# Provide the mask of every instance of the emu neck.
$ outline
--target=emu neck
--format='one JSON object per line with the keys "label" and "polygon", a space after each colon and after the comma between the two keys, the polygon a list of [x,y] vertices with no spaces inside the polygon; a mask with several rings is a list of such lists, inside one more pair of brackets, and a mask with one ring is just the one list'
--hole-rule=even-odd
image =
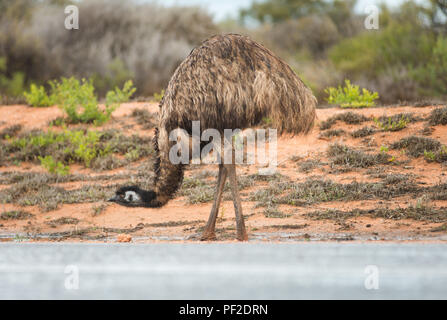
{"label": "emu neck", "polygon": [[168,131],[162,127],[156,129],[154,139],[154,147],[156,158],[154,165],[155,177],[154,184],[155,182],[155,191],[157,196],[156,200],[161,207],[168,202],[174,195],[181,185],[183,178],[183,164],[178,164],[176,165],[171,162],[169,158],[169,151],[174,143],[168,140]]}

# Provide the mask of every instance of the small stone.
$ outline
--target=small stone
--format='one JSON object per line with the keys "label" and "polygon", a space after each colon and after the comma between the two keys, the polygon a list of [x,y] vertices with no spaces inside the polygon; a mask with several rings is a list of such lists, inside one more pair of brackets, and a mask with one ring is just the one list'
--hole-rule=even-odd
{"label": "small stone", "polygon": [[121,243],[127,242],[131,242],[132,238],[130,235],[124,234],[119,234],[117,237],[117,242],[123,242]]}

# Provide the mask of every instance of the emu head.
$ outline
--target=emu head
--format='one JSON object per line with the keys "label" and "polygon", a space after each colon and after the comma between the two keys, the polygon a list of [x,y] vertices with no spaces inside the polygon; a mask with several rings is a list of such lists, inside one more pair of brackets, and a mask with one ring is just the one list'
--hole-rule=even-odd
{"label": "emu head", "polygon": [[114,196],[107,201],[118,203],[118,204],[129,207],[159,207],[158,203],[156,200],[156,193],[151,190],[148,191],[140,189],[138,186],[125,186],[117,190]]}

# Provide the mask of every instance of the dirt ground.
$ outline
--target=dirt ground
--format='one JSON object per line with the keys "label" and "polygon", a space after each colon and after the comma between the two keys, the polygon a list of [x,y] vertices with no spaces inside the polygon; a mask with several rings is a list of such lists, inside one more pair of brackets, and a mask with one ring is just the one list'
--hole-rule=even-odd
{"label": "dirt ground", "polygon": [[[278,138],[278,163],[277,174],[269,178],[257,175],[258,165],[238,166],[238,175],[243,184],[241,192],[249,241],[447,241],[447,187],[446,168],[442,161],[429,161],[422,155],[414,156],[404,148],[392,148],[392,144],[408,136],[426,137],[447,146],[447,125],[429,125],[430,112],[443,106],[395,106],[353,110],[335,108],[317,109],[317,124],[308,136],[282,136]],[[116,187],[145,174],[149,185],[153,175],[150,171],[152,160],[150,156],[111,170],[99,171],[76,164],[70,165],[70,174],[89,176],[90,180],[75,179],[68,181],[49,183],[71,193],[85,186],[107,186],[104,199],[62,203],[50,210],[20,202],[21,194],[15,195],[17,200],[0,202],[0,213],[21,211],[26,214],[0,218],[0,241],[30,241],[105,242],[128,241],[139,242],[180,241],[196,241],[207,220],[212,204],[211,198],[218,166],[196,165],[186,168],[184,185],[177,196],[162,208],[127,208],[106,202],[107,196],[112,196]],[[21,124],[23,132],[38,129],[48,130],[48,122],[63,115],[58,107],[36,108],[20,105],[0,106],[0,131],[16,124]],[[136,134],[147,137],[152,136],[154,129],[146,129],[131,115],[134,109],[145,109],[154,114],[158,108],[157,103],[126,103],[114,112],[112,120],[105,125],[94,130],[116,128],[126,135]],[[25,173],[47,174],[38,162],[9,163],[0,167],[0,193],[8,192],[14,185],[8,177]],[[217,241],[235,241],[235,226],[233,204],[227,191],[220,210],[217,226]],[[373,118],[388,117],[398,114],[411,114],[406,127],[397,131],[387,131],[379,127]],[[366,117],[358,123],[345,122],[343,117],[332,122],[330,128],[323,130],[327,120],[350,111]],[[352,137],[352,133],[365,127],[374,128],[368,135]],[[345,151],[336,150],[335,146],[343,146]]]}

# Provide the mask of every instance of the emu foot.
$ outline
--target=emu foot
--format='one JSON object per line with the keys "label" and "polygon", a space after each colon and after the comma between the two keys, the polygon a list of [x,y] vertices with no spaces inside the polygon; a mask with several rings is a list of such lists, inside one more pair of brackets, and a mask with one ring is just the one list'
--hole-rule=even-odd
{"label": "emu foot", "polygon": [[201,235],[200,240],[203,241],[214,241],[216,240],[216,236],[214,232],[205,232]]}
{"label": "emu foot", "polygon": [[238,233],[237,236],[237,240],[242,241],[248,241],[248,237],[246,232],[242,232],[244,233]]}

